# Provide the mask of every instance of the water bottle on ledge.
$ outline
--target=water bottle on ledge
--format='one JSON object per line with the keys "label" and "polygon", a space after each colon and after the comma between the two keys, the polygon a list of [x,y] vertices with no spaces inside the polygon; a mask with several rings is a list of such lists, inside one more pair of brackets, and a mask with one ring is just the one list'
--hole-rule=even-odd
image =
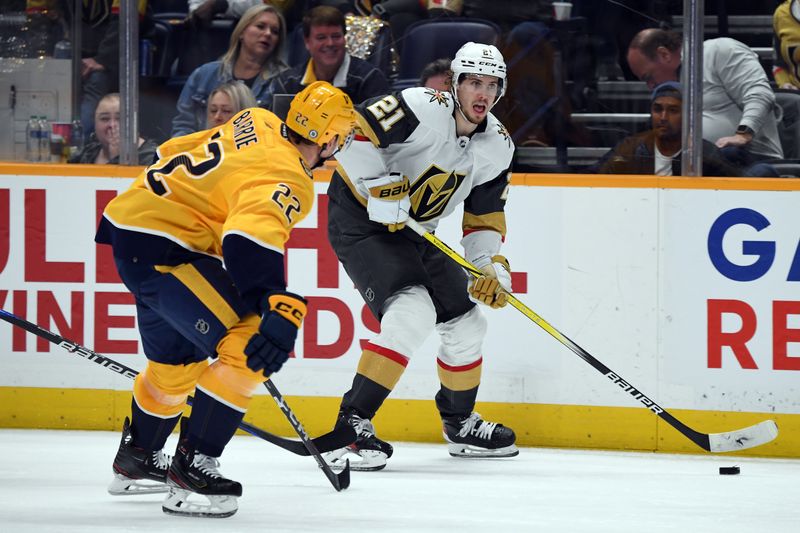
{"label": "water bottle on ledge", "polygon": [[37,117],[32,115],[31,115],[26,127],[26,158],[28,162],[38,162],[40,157],[40,125]]}
{"label": "water bottle on ledge", "polygon": [[51,134],[51,128],[46,116],[41,116],[39,119],[39,162],[51,162],[51,148],[50,144]]}
{"label": "water bottle on ledge", "polygon": [[83,151],[84,145],[84,133],[81,121],[78,119],[72,120],[72,126],[70,140],[69,156],[70,158]]}

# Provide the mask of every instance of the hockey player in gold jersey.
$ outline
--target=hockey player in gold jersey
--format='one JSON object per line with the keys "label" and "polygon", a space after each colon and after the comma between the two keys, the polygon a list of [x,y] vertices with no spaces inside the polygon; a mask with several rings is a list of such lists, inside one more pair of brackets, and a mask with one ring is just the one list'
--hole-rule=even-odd
{"label": "hockey player in gold jersey", "polygon": [[[269,111],[257,108],[244,109],[222,126],[166,141],[157,151],[157,160],[143,171],[130,188],[109,203],[100,222],[96,242],[111,244],[120,277],[135,297],[139,330],[148,364],[134,382],[131,421],[126,418],[109,493],[122,494],[170,490],[163,506],[164,512],[200,516],[229,516],[236,512],[242,485],[219,474],[218,459],[248,408],[255,389],[288,359],[306,311],[306,300],[285,290],[284,248],[292,228],[310,212],[314,198],[312,170],[351,140],[356,117],[349,96],[323,81],[309,85],[293,99],[285,124]],[[180,417],[189,393],[196,394],[192,412],[172,461],[161,450]],[[204,495],[208,501],[194,501],[193,492]]]}

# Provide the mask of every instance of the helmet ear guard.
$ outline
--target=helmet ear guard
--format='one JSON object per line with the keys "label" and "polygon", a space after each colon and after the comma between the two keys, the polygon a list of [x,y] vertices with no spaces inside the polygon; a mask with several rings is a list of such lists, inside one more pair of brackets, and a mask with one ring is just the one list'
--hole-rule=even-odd
{"label": "helmet ear guard", "polygon": [[457,89],[461,76],[467,74],[493,76],[497,78],[501,89],[495,99],[495,105],[505,93],[506,87],[506,65],[500,51],[493,45],[470,42],[466,42],[457,52],[451,63],[452,78],[451,89],[458,105]]}
{"label": "helmet ear guard", "polygon": [[352,138],[352,134],[356,121],[356,117],[352,101],[349,96],[339,89],[323,81],[317,81],[307,86],[293,98],[287,116],[286,125],[300,136],[323,148],[338,135],[338,149],[342,149],[347,141]]}

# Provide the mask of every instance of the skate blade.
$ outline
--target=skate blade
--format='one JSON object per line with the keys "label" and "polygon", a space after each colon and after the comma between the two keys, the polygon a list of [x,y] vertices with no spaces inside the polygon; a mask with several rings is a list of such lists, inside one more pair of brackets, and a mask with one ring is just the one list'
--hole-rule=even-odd
{"label": "skate blade", "polygon": [[495,449],[484,448],[465,444],[449,443],[448,450],[451,456],[455,457],[470,458],[504,458],[517,456],[519,452],[518,448],[513,444],[509,446]]}
{"label": "skate blade", "polygon": [[[201,495],[188,490],[169,486],[169,493],[162,504],[162,509],[164,513],[178,516],[212,518],[224,518],[229,517],[236,513],[238,509],[237,497],[230,495]],[[194,501],[189,501],[190,498],[197,499],[206,499],[208,502]]]}
{"label": "skate blade", "polygon": [[386,467],[387,456],[383,452],[371,450],[354,450],[349,447],[346,447],[326,453],[324,459],[333,470],[340,470],[344,469],[348,459],[351,471],[376,471],[381,470]]}
{"label": "skate blade", "polygon": [[115,474],[114,478],[108,486],[108,493],[115,496],[123,496],[164,493],[168,492],[169,489],[166,484],[155,481],[136,479],[132,479],[120,474]]}

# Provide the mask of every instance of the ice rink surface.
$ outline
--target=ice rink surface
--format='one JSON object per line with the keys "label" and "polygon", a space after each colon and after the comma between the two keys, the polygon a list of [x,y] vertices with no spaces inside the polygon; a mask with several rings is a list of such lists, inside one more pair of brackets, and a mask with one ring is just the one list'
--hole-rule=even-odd
{"label": "ice rink surface", "polygon": [[[450,458],[444,445],[395,443],[395,453],[385,470],[371,473],[352,472],[350,488],[337,494],[311,457],[298,457],[254,437],[236,436],[222,458],[221,472],[245,486],[237,514],[224,520],[167,516],[161,512],[161,495],[111,497],[105,490],[111,478],[111,463],[119,442],[119,434],[108,432],[13,430],[0,430],[0,530],[4,532],[102,532],[137,531],[185,533],[216,532],[386,532],[498,532],[589,533],[628,531],[698,533],[794,533],[800,531],[800,461],[729,457],[717,455],[684,455],[525,448],[513,459],[478,460]],[[718,467],[740,465],[741,475],[725,476],[718,474]],[[168,441],[168,450],[174,449],[175,435]]]}

